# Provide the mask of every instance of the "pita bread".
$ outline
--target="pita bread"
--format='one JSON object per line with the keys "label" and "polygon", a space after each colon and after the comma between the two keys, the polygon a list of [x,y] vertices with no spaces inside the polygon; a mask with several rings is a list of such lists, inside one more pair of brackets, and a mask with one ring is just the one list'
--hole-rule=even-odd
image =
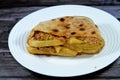
{"label": "pita bread", "polygon": [[[32,53],[33,54],[46,54],[62,56],[75,56],[81,54],[89,54],[98,53],[103,47],[105,43],[103,38],[102,37],[98,28],[90,18],[82,16],[66,16],[64,17],[58,18],[42,22],[41,22],[36,26],[33,28],[29,36],[27,41],[28,45],[28,52]],[[50,50],[51,51],[44,52],[44,48],[45,50],[46,48]],[[68,53],[71,50],[75,54]],[[62,49],[58,51],[59,50],[55,47],[57,46],[58,47],[59,45],[59,49]],[[67,50],[68,52],[63,52]],[[62,53],[59,51],[63,51]],[[43,50],[39,49],[42,48]],[[44,43],[39,43],[42,42]],[[32,48],[32,52],[31,50]],[[32,41],[34,42],[31,42]]]}

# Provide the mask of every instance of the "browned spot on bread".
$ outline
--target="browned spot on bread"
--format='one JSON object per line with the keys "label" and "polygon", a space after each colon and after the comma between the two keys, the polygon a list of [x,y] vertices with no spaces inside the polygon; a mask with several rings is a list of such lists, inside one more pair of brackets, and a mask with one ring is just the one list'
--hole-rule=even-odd
{"label": "browned spot on bread", "polygon": [[58,32],[58,29],[52,29],[53,32]]}
{"label": "browned spot on bread", "polygon": [[39,47],[35,48],[38,50],[39,50]]}
{"label": "browned spot on bread", "polygon": [[85,28],[81,28],[78,30],[83,31],[85,30]]}
{"label": "browned spot on bread", "polygon": [[91,34],[95,34],[97,32],[93,31],[92,30]]}
{"label": "browned spot on bread", "polygon": [[84,25],[82,24],[78,25],[81,27]]}
{"label": "browned spot on bread", "polygon": [[66,20],[64,18],[60,18],[61,23],[62,22]]}
{"label": "browned spot on bread", "polygon": [[71,36],[72,35],[76,34],[76,32],[71,32]]}
{"label": "browned spot on bread", "polygon": [[67,28],[65,29],[69,29],[70,28],[69,24],[63,27]]}
{"label": "browned spot on bread", "polygon": [[63,36],[63,38],[66,38],[66,36]]}
{"label": "browned spot on bread", "polygon": [[68,29],[71,27],[67,26],[64,28]]}

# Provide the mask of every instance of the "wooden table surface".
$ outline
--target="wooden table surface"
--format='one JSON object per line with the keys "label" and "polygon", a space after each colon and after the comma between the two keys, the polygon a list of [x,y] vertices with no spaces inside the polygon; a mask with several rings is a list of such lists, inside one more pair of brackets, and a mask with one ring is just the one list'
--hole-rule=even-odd
{"label": "wooden table surface", "polygon": [[[12,56],[9,50],[8,45],[8,36],[10,31],[17,22],[22,18],[30,13],[35,11],[47,7],[45,6],[41,6],[37,7],[34,6],[30,7],[22,7],[6,8],[1,8],[0,11],[0,80],[52,80],[69,79],[73,79],[78,80],[76,79],[83,80],[120,80],[120,57],[113,63],[105,68],[96,72],[92,73],[87,75],[74,77],[64,78],[52,77],[39,74],[35,73],[31,71],[30,71],[19,64]],[[94,7],[104,10],[108,12],[114,16],[119,20],[120,20],[120,6],[91,6]]]}

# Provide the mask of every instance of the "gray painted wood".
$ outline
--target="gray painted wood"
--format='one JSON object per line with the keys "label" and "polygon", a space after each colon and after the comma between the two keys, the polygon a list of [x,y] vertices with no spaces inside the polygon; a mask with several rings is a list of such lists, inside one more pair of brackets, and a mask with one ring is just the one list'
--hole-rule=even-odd
{"label": "gray painted wood", "polygon": [[30,6],[48,6],[62,4],[75,4],[90,5],[120,5],[120,1],[118,0],[0,0],[0,7],[3,7],[1,8],[6,7],[12,7],[23,6],[21,7]]}
{"label": "gray painted wood", "polygon": [[[46,7],[16,7],[18,8],[1,9],[0,10],[0,80],[54,80],[58,79],[59,80],[64,79],[83,80],[114,80],[120,80],[120,57],[112,64],[105,68],[101,70],[94,73],[83,76],[74,77],[70,78],[58,78],[50,77],[38,74],[28,70],[19,64],[12,56],[8,48],[8,39],[9,33],[10,31],[13,27],[20,19],[34,11],[45,8]],[[120,19],[120,6],[92,6],[103,10],[104,10],[108,12],[114,16],[118,19]]]}
{"label": "gray painted wood", "polygon": [[[4,9],[0,9],[0,20],[4,19],[2,20],[9,19],[7,20],[12,19],[10,20],[18,18],[22,18],[27,15],[34,11],[45,8],[47,7],[19,7],[17,8]],[[120,18],[120,6],[91,6],[93,7],[101,9],[108,12],[117,18]]]}

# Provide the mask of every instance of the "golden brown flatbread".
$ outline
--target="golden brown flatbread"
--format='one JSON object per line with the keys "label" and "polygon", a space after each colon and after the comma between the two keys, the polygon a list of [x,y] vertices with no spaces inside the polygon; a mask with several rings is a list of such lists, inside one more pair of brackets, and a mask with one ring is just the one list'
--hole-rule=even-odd
{"label": "golden brown flatbread", "polygon": [[27,47],[28,51],[29,52],[33,54],[45,54],[50,55],[67,56],[76,56],[80,54],[89,54],[98,53],[103,47],[105,43],[104,40],[101,35],[98,29],[98,28],[90,18],[82,16],[67,16],[59,18],[58,18],[42,22],[41,22],[34,28],[32,30],[29,36],[27,41],[28,45]]}

